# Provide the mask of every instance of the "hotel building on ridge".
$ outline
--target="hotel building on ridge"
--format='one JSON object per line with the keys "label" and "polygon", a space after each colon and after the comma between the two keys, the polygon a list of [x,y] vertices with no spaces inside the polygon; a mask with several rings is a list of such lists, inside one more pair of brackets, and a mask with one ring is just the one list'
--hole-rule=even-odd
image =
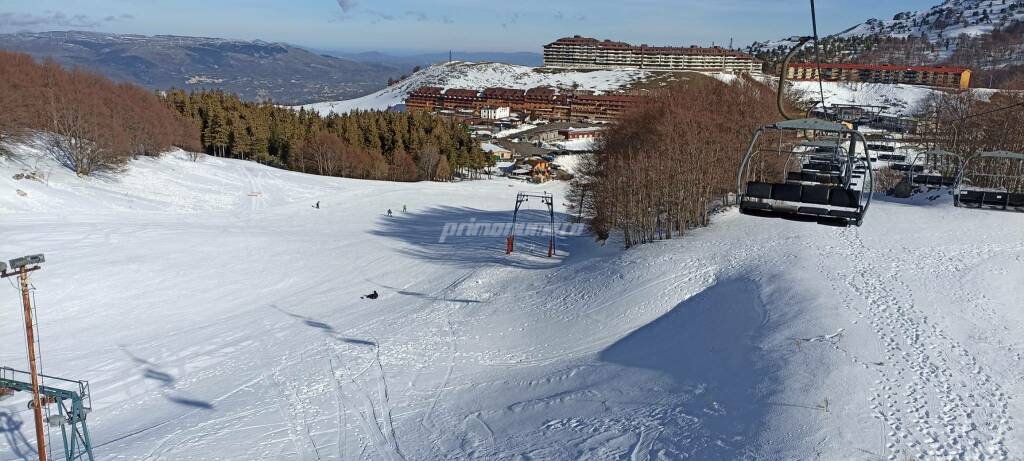
{"label": "hotel building on ridge", "polygon": [[562,38],[544,46],[544,67],[553,68],[582,69],[642,69],[654,71],[709,71],[753,73],[761,73],[762,63],[746,53],[716,46],[712,47],[679,47],[636,45],[619,42],[577,36]]}

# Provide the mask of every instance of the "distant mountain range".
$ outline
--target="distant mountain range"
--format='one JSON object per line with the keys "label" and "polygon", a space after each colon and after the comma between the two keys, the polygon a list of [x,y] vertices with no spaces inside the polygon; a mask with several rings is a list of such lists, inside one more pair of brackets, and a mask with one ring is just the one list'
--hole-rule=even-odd
{"label": "distant mountain range", "polygon": [[374,51],[370,52],[351,53],[324,51],[324,53],[342,58],[365,63],[379,64],[400,69],[404,72],[409,71],[417,66],[423,68],[436,64],[452,61],[479,62],[490,62],[535,67],[543,66],[543,54],[533,52],[454,52],[450,54],[446,52],[430,53],[411,55],[394,55]]}
{"label": "distant mountain range", "polygon": [[526,52],[465,52],[398,55],[375,52],[351,53],[309,50],[289,44],[184,36],[116,34],[78,31],[0,33],[0,49],[22,52],[41,58],[50,58],[65,66],[89,69],[119,81],[133,82],[151,89],[183,88],[188,90],[203,89],[221,89],[238,94],[245,100],[272,100],[285,105],[349,99],[365,95],[384,88],[389,81],[412,73],[415,68],[424,68],[453,59],[458,61],[497,62],[535,67],[542,65],[542,54]]}
{"label": "distant mountain range", "polygon": [[129,35],[72,31],[0,34],[0,48],[27,53],[39,58],[51,58],[64,66],[81,67],[98,72],[115,80],[137,83],[151,89],[182,88],[188,89],[217,88],[236,93],[248,100],[273,100],[280,103],[293,104],[358,97],[385,87],[389,79],[398,77],[403,73],[400,69],[379,63],[363,62],[316,54],[289,44],[193,37]]}

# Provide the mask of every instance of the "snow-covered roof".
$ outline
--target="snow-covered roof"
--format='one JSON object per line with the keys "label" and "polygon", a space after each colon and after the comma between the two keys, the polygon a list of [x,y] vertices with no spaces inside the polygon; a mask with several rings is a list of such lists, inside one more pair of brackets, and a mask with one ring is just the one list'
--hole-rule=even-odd
{"label": "snow-covered roof", "polygon": [[498,145],[491,143],[481,143],[481,150],[488,153],[506,153],[511,151]]}

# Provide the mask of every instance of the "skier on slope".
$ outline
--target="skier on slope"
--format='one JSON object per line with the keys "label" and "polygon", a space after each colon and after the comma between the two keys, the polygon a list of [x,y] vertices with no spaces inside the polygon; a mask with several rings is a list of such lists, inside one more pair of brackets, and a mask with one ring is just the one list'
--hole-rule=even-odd
{"label": "skier on slope", "polygon": [[386,213],[386,214],[388,217],[392,217],[393,215],[392,210],[389,208]]}
{"label": "skier on slope", "polygon": [[320,201],[317,201],[313,207],[316,209],[320,209]]}
{"label": "skier on slope", "polygon": [[359,299],[369,299],[373,300],[378,299],[379,295],[376,291],[375,289],[371,294],[365,295],[360,297],[362,298]]}

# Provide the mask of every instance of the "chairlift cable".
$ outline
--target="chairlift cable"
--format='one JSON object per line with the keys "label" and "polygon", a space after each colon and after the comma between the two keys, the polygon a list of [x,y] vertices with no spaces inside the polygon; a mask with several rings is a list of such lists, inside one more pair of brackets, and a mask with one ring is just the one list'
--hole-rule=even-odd
{"label": "chairlift cable", "polygon": [[826,104],[823,87],[822,74],[822,65],[820,51],[820,41],[817,29],[816,15],[815,0],[810,0],[811,9],[812,29],[814,41],[815,58],[817,73],[817,78],[819,85],[819,91],[823,110],[827,113]]}
{"label": "chairlift cable", "polygon": [[951,122],[961,121],[981,116],[999,112],[1017,107],[1024,106],[1024,101],[989,110],[974,114],[970,114],[966,116],[960,118],[949,120]]}

